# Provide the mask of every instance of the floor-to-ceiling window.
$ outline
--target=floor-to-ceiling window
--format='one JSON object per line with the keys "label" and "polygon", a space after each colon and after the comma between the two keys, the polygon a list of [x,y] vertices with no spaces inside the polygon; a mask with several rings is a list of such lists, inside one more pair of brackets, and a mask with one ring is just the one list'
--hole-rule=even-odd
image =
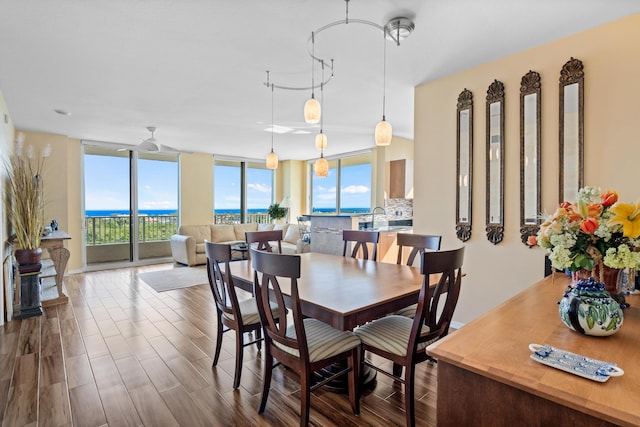
{"label": "floor-to-ceiling window", "polygon": [[362,213],[371,211],[371,197],[372,177],[371,154],[367,153],[351,156],[347,155],[339,159],[329,160],[329,173],[327,177],[321,178],[314,175],[312,164],[310,164],[309,172],[311,176],[311,190],[312,212],[319,213]]}
{"label": "floor-to-ceiling window", "polygon": [[103,145],[92,145],[85,143],[83,168],[84,172],[85,259],[87,265],[110,262],[134,262],[145,259],[171,257],[169,241],[171,236],[177,232],[178,218],[178,170],[177,155],[149,153],[137,153],[129,150]]}
{"label": "floor-to-ceiling window", "polygon": [[216,223],[227,223],[254,222],[263,223],[270,222],[267,212],[268,207],[274,200],[274,175],[273,171],[265,168],[264,164],[256,162],[216,159],[214,169],[214,217]]}

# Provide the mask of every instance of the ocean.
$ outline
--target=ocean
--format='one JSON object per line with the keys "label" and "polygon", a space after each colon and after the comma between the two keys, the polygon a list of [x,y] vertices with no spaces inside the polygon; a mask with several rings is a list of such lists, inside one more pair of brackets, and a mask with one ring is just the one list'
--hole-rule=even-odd
{"label": "ocean", "polygon": [[[88,217],[124,216],[129,215],[130,211],[128,210],[87,210],[84,214]],[[169,209],[170,210],[140,210],[139,213],[141,214],[150,216],[177,215],[177,211]],[[343,213],[366,213],[370,212],[370,208],[344,208],[340,211]],[[215,215],[232,214],[239,215],[240,211],[239,209],[218,209],[214,210]],[[316,208],[312,210],[315,213],[330,213],[335,212],[335,208]],[[248,209],[248,213],[266,213],[267,209]]]}

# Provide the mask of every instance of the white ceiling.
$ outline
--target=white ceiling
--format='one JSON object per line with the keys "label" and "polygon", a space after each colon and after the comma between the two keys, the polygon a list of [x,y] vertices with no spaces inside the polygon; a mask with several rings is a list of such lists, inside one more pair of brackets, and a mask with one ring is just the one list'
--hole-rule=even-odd
{"label": "white ceiling", "polygon": [[[344,0],[90,0],[0,0],[0,85],[16,128],[67,135],[74,138],[136,145],[149,136],[145,126],[157,126],[156,138],[160,143],[184,150],[261,159],[270,149],[271,93],[264,83],[269,69],[274,83],[293,86],[309,86],[311,62],[306,45],[311,32],[331,22],[345,19]],[[387,43],[387,118],[397,136],[413,140],[413,87],[431,80],[572,34],[640,11],[639,0],[351,0],[348,17],[384,24],[392,17],[407,16],[415,21],[415,32],[398,47]],[[325,30],[316,37],[316,55],[335,59],[335,76],[325,89],[324,129],[329,139],[328,156],[374,147],[373,130],[382,113],[382,33],[371,26],[353,23]],[[275,90],[275,124],[312,132],[308,134],[275,134],[274,145],[281,159],[310,159],[318,156],[313,141],[320,127],[304,124],[302,107],[310,92]],[[54,108],[71,112],[67,117],[55,113]]]}

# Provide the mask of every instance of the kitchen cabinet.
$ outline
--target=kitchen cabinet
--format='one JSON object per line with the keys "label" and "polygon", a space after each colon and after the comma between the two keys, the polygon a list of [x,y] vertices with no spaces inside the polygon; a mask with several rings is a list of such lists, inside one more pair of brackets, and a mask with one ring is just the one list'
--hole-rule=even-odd
{"label": "kitchen cabinet", "polygon": [[413,160],[405,159],[400,160],[396,160],[390,161],[389,190],[389,198],[393,199],[398,198],[413,198]]}

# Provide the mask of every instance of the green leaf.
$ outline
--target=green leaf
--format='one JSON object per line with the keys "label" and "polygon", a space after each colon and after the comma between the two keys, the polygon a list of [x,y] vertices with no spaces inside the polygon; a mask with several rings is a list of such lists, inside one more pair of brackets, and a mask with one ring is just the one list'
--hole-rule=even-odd
{"label": "green leaf", "polygon": [[612,318],[608,325],[607,324],[606,331],[608,331],[612,330],[615,326],[616,323],[615,318]]}
{"label": "green leaf", "polygon": [[589,314],[586,319],[587,323],[589,329],[592,329],[595,323],[594,318]]}

